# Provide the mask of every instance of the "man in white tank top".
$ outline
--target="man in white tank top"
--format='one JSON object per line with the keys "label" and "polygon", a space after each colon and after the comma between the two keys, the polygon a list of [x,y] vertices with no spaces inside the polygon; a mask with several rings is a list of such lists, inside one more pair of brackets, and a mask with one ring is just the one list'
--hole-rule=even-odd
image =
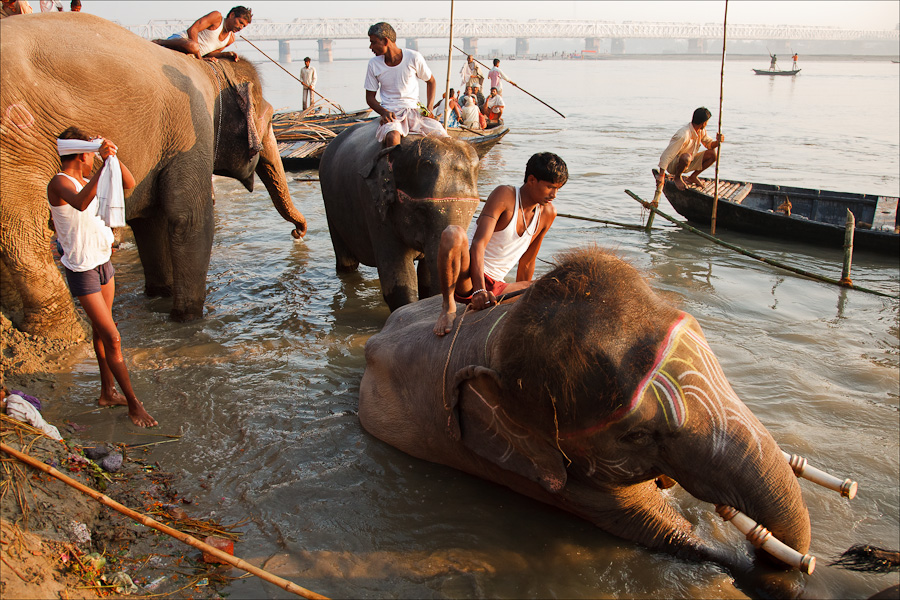
{"label": "man in white tank top", "polygon": [[252,10],[242,6],[233,7],[224,19],[219,11],[214,11],[202,17],[193,23],[186,31],[174,34],[166,39],[157,39],[152,41],[163,46],[198,58],[203,58],[214,61],[220,58],[224,58],[238,61],[238,55],[234,52],[222,52],[221,50],[235,41],[235,35],[252,22]]}
{"label": "man in white tank top", "polygon": [[[111,312],[115,290],[114,270],[110,261],[113,238],[112,232],[99,215],[99,201],[96,196],[102,168],[92,174],[95,152],[72,153],[71,146],[83,146],[80,141],[92,142],[91,138],[72,126],[62,133],[57,141],[62,170],[49,181],[47,192],[55,231],[62,250],[62,261],[71,293],[77,297],[91,323],[94,348],[100,370],[101,390],[99,401],[100,406],[126,405],[132,422],[139,427],[153,427],[158,423],[145,409],[134,393],[121,348],[121,339]],[[117,154],[117,148],[111,141],[103,139],[99,146],[99,155],[103,161]],[[122,187],[129,190],[136,185],[135,179],[126,166],[120,162]],[[124,396],[115,389],[116,381],[121,388]]]}
{"label": "man in white tank top", "polygon": [[[567,182],[568,174],[566,163],[556,154],[544,152],[533,155],[527,163],[523,187],[499,185],[489,196],[480,214],[470,243],[463,228],[455,225],[448,226],[442,234],[438,255],[438,266],[442,297],[442,309],[433,329],[435,335],[442,336],[450,332],[457,313],[456,301],[468,304],[474,311],[496,304],[498,295],[524,289],[530,285],[533,277],[537,255],[544,237],[556,217],[556,209],[552,203],[558,191]],[[518,261],[516,283],[508,284],[503,280]]]}

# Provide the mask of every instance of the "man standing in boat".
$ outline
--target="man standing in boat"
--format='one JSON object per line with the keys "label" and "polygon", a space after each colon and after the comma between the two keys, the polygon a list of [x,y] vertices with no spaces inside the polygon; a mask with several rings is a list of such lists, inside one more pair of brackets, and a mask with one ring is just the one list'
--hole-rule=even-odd
{"label": "man standing in boat", "polygon": [[[415,50],[399,48],[396,44],[396,34],[392,26],[383,21],[369,27],[370,48],[375,55],[368,63],[365,80],[366,102],[381,117],[380,126],[376,131],[376,139],[386,147],[399,145],[402,138],[411,133],[449,137],[440,122],[431,117],[430,108],[419,109],[419,79],[426,81],[427,91],[426,107],[432,107],[435,101],[436,85],[435,79],[421,54]],[[380,90],[380,102],[375,96]]]}
{"label": "man standing in boat", "polygon": [[306,110],[310,104],[315,102],[313,94],[317,81],[317,76],[316,69],[310,66],[311,62],[310,57],[304,57],[304,66],[300,71],[300,81],[303,86],[302,99],[302,110]]}
{"label": "man standing in boat", "polygon": [[174,34],[166,39],[152,40],[157,44],[195,57],[214,61],[221,57],[237,61],[239,56],[234,52],[222,52],[223,49],[235,41],[235,35],[252,22],[252,10],[242,6],[236,6],[230,10],[225,18],[217,11],[211,12],[194,22],[186,31]]}
{"label": "man standing in boat", "polygon": [[771,56],[770,66],[769,70],[772,71],[776,70],[777,56],[773,53]]}
{"label": "man standing in boat", "polygon": [[[703,106],[694,111],[691,122],[679,129],[672,137],[667,147],[662,154],[659,161],[659,172],[657,176],[658,182],[667,172],[674,177],[674,183],[679,190],[684,190],[687,184],[701,186],[697,175],[715,162],[718,148],[723,137],[720,133],[715,141],[706,134],[706,127],[711,115],[710,111]],[[683,176],[686,171],[693,171],[685,181]],[[700,152],[701,145],[707,149]]]}

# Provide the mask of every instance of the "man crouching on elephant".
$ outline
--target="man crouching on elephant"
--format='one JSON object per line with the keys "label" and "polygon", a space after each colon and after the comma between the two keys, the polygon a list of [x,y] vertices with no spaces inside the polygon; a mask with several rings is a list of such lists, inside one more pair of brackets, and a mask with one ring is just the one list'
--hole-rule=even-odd
{"label": "man crouching on elephant", "polygon": [[[396,44],[396,32],[389,23],[379,22],[369,28],[370,48],[375,55],[368,63],[365,80],[366,100],[368,106],[381,116],[381,125],[376,131],[376,139],[386,147],[399,145],[402,138],[411,133],[448,137],[447,133],[439,122],[431,117],[428,108],[425,115],[419,112],[419,87],[417,79],[426,81],[427,93],[426,107],[433,107],[437,82],[421,54],[415,50],[399,48]],[[380,90],[381,103],[376,98],[376,93]]]}
{"label": "man crouching on elephant", "polygon": [[[480,310],[496,303],[497,295],[523,289],[531,285],[537,255],[544,237],[556,217],[556,209],[551,203],[568,178],[567,165],[557,154],[546,152],[533,155],[527,163],[523,187],[500,185],[489,196],[476,223],[476,227],[469,246],[465,230],[453,224],[443,231],[438,254],[438,270],[443,301],[441,313],[433,328],[435,335],[442,336],[450,332],[456,316],[456,301],[467,304],[474,310]],[[503,280],[518,260],[516,283],[508,284]]]}
{"label": "man crouching on elephant", "polygon": [[[101,382],[101,394],[99,400],[101,406],[127,405],[130,419],[139,427],[150,427],[159,424],[145,409],[134,393],[121,348],[121,339],[111,312],[115,290],[114,270],[110,260],[112,251],[113,232],[100,216],[100,202],[97,197],[99,180],[105,175],[103,167],[91,176],[96,151],[105,163],[117,154],[117,147],[109,140],[93,140],[74,126],[61,133],[56,142],[61,162],[61,171],[50,180],[47,191],[55,231],[62,250],[61,259],[71,293],[77,298],[91,322],[94,348],[99,367]],[[135,179],[126,166],[119,162],[122,189],[135,188]],[[114,388],[117,381],[124,393],[124,397]]]}

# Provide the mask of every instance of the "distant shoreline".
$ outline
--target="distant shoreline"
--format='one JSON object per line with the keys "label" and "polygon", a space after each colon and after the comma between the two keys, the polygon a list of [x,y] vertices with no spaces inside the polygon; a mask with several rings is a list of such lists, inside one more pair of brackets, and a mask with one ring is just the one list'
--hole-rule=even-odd
{"label": "distant shoreline", "polygon": [[[533,57],[521,57],[512,59],[508,56],[500,56],[501,60],[514,62],[572,60],[599,61],[645,60],[690,61],[721,61],[721,54],[638,54],[601,54],[591,58],[570,58],[566,56],[540,55]],[[897,55],[842,55],[820,54],[803,54],[797,64],[801,67],[805,62],[888,62],[900,60]],[[769,63],[769,56],[757,54],[739,54],[727,53],[726,61],[736,61],[757,62],[763,65],[759,68],[767,68]],[[369,60],[369,56],[350,58],[334,58],[333,62]],[[779,66],[790,66],[792,62],[790,54],[786,54],[779,61]],[[430,61],[439,60],[446,60],[446,55],[427,55],[426,59]],[[264,59],[260,60],[250,59],[254,63],[264,63],[269,61]]]}

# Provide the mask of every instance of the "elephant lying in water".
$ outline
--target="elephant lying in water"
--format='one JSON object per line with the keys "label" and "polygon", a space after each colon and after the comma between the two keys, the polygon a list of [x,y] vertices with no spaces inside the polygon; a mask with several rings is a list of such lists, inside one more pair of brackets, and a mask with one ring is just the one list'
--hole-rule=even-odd
{"label": "elephant lying in water", "polygon": [[660,300],[632,266],[594,248],[569,253],[558,267],[535,282],[521,297],[488,310],[457,316],[452,334],[439,339],[431,330],[440,309],[439,297],[402,307],[366,345],[367,367],[361,382],[359,414],[362,425],[376,437],[414,456],[460,469],[583,517],[609,533],[681,556],[735,566],[724,549],[711,547],[692,532],[690,524],[668,504],[654,480],[666,475],[702,501],[733,506],[769,529],[778,539],[804,554],[810,545],[810,519],[796,478],[773,438],[731,389],[694,318]]}
{"label": "elephant lying in water", "polygon": [[11,18],[0,21],[0,73],[0,121],[3,133],[0,142],[0,271],[4,271],[4,306],[15,289],[22,302],[23,318],[21,328],[30,333],[59,338],[79,337],[73,302],[50,253],[49,210],[45,188],[60,165],[54,138],[70,126],[114,140],[138,184],[126,200],[126,220],[133,230],[144,272],[147,295],[173,296],[172,318],[187,320],[202,316],[214,228],[212,174],[234,177],[252,191],[254,172],[261,178],[281,216],[294,224],[297,237],[306,232],[306,219],[293,205],[271,125],[272,108],[262,97],[260,79],[248,61],[202,61],[151,43],[108,21],[85,13],[64,13]]}

